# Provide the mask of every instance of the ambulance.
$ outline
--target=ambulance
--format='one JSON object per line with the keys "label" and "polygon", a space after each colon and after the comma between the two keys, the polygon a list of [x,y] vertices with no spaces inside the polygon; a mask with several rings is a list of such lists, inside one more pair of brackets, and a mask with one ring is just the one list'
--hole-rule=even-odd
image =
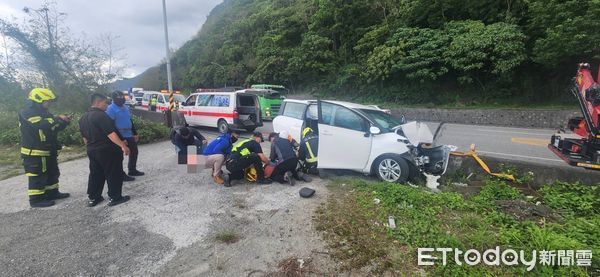
{"label": "ambulance", "polygon": [[188,125],[195,126],[216,127],[222,134],[232,129],[253,132],[257,127],[263,126],[259,101],[257,94],[248,93],[246,89],[233,92],[207,92],[193,93],[183,102],[178,112],[183,115]]}
{"label": "ambulance", "polygon": [[[157,95],[157,100],[156,111],[158,112],[167,111],[169,108],[169,93],[165,90],[159,92],[157,91],[144,91],[144,94],[142,98],[142,102],[141,107],[146,110],[151,110],[149,103],[153,95]],[[174,93],[175,108],[177,109],[181,106],[179,105],[186,100],[185,96],[181,95],[178,91]]]}

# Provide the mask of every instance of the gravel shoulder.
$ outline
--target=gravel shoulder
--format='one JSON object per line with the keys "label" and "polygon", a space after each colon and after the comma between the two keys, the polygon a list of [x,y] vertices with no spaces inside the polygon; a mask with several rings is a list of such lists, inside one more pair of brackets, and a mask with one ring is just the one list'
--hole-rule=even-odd
{"label": "gravel shoulder", "polygon": [[[48,209],[29,209],[26,193],[26,178],[23,174],[0,182],[0,248],[4,254],[0,256],[0,266],[5,276],[121,276],[125,275],[196,276],[260,276],[276,271],[280,261],[290,257],[310,260],[322,272],[331,272],[333,263],[329,260],[325,244],[314,229],[312,216],[316,208],[327,199],[326,182],[317,178],[310,184],[299,183],[294,187],[276,183],[262,186],[242,182],[231,188],[214,185],[208,171],[202,169],[195,173],[188,173],[186,166],[176,164],[176,156],[169,141],[140,147],[140,167],[147,175],[124,185],[123,193],[132,196],[131,202],[114,207],[108,207],[103,203],[93,208],[85,208],[88,167],[87,158],[61,163],[61,190],[71,193],[71,197]],[[317,194],[311,199],[300,198],[297,193],[303,185],[317,189]],[[217,239],[222,233],[235,234],[239,239],[233,243],[224,243]]]}

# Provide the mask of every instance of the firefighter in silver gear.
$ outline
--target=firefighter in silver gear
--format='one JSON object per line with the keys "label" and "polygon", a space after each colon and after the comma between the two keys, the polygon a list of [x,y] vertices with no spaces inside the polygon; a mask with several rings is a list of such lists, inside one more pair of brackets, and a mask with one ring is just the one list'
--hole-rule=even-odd
{"label": "firefighter in silver gear", "polygon": [[70,197],[69,193],[59,193],[59,178],[60,174],[57,161],[58,152],[62,147],[58,141],[57,136],[58,132],[66,128],[72,119],[65,115],[53,116],[48,110],[51,103],[57,98],[51,90],[43,88],[34,88],[29,94],[26,107],[20,111],[18,115],[21,138],[21,147],[20,151],[22,156],[25,173],[28,178],[28,194],[31,207],[48,207],[55,204],[54,200]]}

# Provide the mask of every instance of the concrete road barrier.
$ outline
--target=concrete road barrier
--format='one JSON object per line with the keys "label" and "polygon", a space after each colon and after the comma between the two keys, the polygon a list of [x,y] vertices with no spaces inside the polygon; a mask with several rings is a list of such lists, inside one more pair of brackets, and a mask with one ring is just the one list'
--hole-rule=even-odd
{"label": "concrete road barrier", "polygon": [[440,122],[476,125],[487,125],[509,127],[540,128],[548,128],[553,129],[566,126],[568,119],[574,117],[581,116],[581,112],[577,110],[528,109],[438,109],[416,108],[401,108],[392,110],[392,114],[400,116],[404,115],[407,120],[412,120],[430,122]]}
{"label": "concrete road barrier", "polygon": [[152,122],[165,124],[166,122],[166,116],[164,113],[160,112],[154,112],[140,109],[132,108],[130,110],[132,114],[140,117],[144,119]]}
{"label": "concrete road barrier", "polygon": [[[551,184],[557,181],[572,182],[579,182],[590,185],[600,185],[600,171],[588,170],[576,167],[558,167],[521,161],[509,160],[493,157],[486,156],[481,157],[493,172],[497,172],[503,164],[515,167],[517,171],[521,174],[529,172],[533,172],[534,176],[532,187],[536,189],[546,184]],[[461,157],[451,156],[449,166],[445,178],[449,178],[455,171],[462,171],[468,174],[472,173],[480,175],[486,175],[485,171],[479,166],[473,158],[467,157]]]}

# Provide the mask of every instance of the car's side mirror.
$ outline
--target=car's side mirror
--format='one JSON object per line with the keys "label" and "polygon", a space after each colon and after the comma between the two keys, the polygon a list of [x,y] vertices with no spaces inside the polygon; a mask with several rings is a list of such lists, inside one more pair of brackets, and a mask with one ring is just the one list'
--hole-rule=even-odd
{"label": "car's side mirror", "polygon": [[370,126],[369,133],[373,135],[377,135],[381,133],[381,131],[378,127],[372,126],[371,128]]}

